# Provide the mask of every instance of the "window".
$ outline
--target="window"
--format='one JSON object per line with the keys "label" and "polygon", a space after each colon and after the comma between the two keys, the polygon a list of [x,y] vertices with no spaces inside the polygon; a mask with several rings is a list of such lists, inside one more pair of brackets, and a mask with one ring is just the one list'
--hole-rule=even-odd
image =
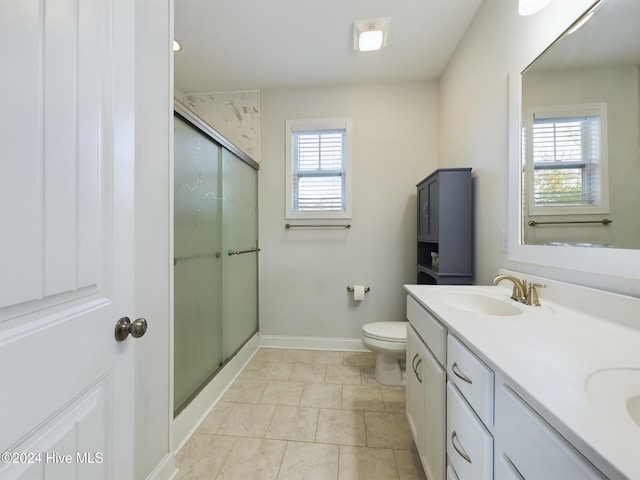
{"label": "window", "polygon": [[287,203],[286,218],[350,218],[349,187],[350,183],[349,164],[349,130],[350,122],[347,118],[337,120],[309,120],[287,121]]}
{"label": "window", "polygon": [[529,113],[526,139],[531,139],[525,160],[527,175],[529,214],[535,215],[607,213],[608,209],[606,146],[606,104],[537,108]]}

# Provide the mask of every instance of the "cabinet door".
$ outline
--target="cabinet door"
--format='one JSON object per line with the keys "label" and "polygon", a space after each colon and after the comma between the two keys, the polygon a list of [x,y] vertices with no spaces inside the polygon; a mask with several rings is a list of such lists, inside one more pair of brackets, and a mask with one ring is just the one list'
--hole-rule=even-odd
{"label": "cabinet door", "polygon": [[418,241],[429,241],[436,242],[438,239],[438,232],[439,204],[438,200],[439,192],[439,185],[437,176],[427,180],[418,187]]}
{"label": "cabinet door", "polygon": [[421,360],[421,351],[422,347],[420,338],[412,327],[408,325],[407,332],[407,356],[406,361],[407,365],[406,380],[406,411],[407,419],[418,451],[421,455],[424,449],[423,444],[423,411],[422,378],[419,373],[420,366],[418,365]]}
{"label": "cabinet door", "polygon": [[428,196],[428,192],[426,182],[418,186],[417,194],[418,200],[418,241],[423,241],[427,240],[428,236],[428,202],[429,204]]}
{"label": "cabinet door", "polygon": [[439,233],[439,183],[437,177],[427,183],[426,188],[427,192],[426,195],[427,199],[426,212],[426,221],[427,227],[426,238],[430,241],[438,241]]}
{"label": "cabinet door", "polygon": [[444,479],[445,472],[446,394],[445,389],[446,375],[445,371],[413,328],[409,326],[407,333],[407,383],[406,387],[407,403],[407,417],[426,475],[428,479]]}
{"label": "cabinet door", "polygon": [[423,463],[427,479],[441,479],[445,477],[446,433],[446,372],[428,348],[424,347],[422,369],[424,404],[423,402],[424,430],[424,458]]}

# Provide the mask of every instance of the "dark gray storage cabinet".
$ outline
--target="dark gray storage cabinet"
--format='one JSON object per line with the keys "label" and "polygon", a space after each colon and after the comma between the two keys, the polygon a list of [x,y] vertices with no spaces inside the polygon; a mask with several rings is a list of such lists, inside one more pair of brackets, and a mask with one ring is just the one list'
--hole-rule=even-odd
{"label": "dark gray storage cabinet", "polygon": [[[453,169],[438,169],[419,183],[417,187],[418,210],[417,265],[417,284],[439,284],[460,285],[472,283],[473,269],[473,201],[471,168],[457,168]],[[433,265],[433,254],[438,254],[439,265]]]}

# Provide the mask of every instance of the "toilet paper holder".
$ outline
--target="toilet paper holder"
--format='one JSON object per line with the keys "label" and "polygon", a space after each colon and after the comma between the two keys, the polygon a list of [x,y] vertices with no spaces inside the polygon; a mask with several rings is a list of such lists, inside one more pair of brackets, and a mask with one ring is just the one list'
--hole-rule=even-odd
{"label": "toilet paper holder", "polygon": [[[348,286],[347,285],[346,290],[350,292],[354,292],[354,287],[352,286]],[[366,286],[365,285],[364,292],[367,293],[370,291],[370,287]]]}

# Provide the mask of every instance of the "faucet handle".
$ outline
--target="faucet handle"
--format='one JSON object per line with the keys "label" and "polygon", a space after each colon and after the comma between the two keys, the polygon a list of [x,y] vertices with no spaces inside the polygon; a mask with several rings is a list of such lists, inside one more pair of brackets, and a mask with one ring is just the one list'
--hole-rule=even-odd
{"label": "faucet handle", "polygon": [[539,298],[537,290],[539,288],[546,288],[545,284],[536,283],[532,282],[528,284],[526,303],[527,305],[540,306]]}

